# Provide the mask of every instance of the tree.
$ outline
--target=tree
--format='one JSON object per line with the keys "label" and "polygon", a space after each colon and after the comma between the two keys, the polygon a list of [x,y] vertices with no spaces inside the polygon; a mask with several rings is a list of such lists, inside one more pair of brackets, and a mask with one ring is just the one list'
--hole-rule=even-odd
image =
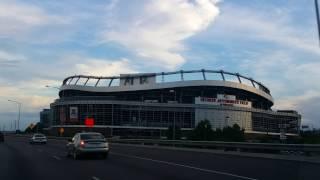
{"label": "tree", "polygon": [[320,144],[320,128],[319,130],[313,129],[314,130],[305,131],[301,131],[300,133],[302,140],[303,143],[310,144]]}
{"label": "tree", "polygon": [[189,139],[194,140],[204,140],[229,141],[233,141],[237,142],[246,140],[245,139],[244,134],[244,129],[241,129],[239,125],[235,123],[232,127],[228,126],[229,127],[224,127],[222,130],[218,128],[214,131],[211,126],[210,121],[206,120],[202,120],[204,121],[200,121],[191,133],[189,137]]}
{"label": "tree", "polygon": [[32,130],[29,125],[25,130],[25,133],[31,133],[32,131]]}
{"label": "tree", "polygon": [[39,121],[38,123],[34,125],[35,124],[31,124],[25,129],[25,133],[35,133],[39,132],[39,133],[43,132],[43,126]]}
{"label": "tree", "polygon": [[197,125],[196,128],[192,131],[190,139],[195,140],[212,140],[213,138],[213,132],[212,127],[210,123],[210,121],[206,120],[202,120],[204,121],[200,121]]}
{"label": "tree", "polygon": [[214,131],[213,132],[214,136],[213,134],[213,140],[218,140],[216,141],[223,140],[222,137],[223,139],[223,133],[222,129],[218,128]]}
{"label": "tree", "polygon": [[234,124],[232,127],[228,126],[229,127],[224,127],[222,131],[222,139],[225,141],[244,141],[245,137],[244,139],[244,130],[243,128],[242,130],[238,124]]}

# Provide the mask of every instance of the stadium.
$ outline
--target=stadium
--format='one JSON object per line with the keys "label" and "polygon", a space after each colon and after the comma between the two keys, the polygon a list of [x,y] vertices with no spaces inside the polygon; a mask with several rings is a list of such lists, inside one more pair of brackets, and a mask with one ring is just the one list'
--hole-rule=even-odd
{"label": "stadium", "polygon": [[165,131],[170,127],[178,127],[183,131],[191,131],[201,120],[209,120],[213,129],[221,128],[237,124],[244,129],[246,134],[262,134],[279,135],[280,133],[293,136],[298,135],[302,116],[293,110],[271,110],[274,102],[269,89],[261,83],[253,79],[240,74],[223,71],[203,70],[149,73],[121,74],[117,76],[104,77],[79,75],[71,76],[64,79],[59,91],[59,97],[50,106],[52,114],[52,121],[49,129],[52,134],[58,133],[61,128],[66,132],[78,131],[85,128],[88,119],[93,123],[91,128],[115,136],[140,136],[161,137],[165,136]]}

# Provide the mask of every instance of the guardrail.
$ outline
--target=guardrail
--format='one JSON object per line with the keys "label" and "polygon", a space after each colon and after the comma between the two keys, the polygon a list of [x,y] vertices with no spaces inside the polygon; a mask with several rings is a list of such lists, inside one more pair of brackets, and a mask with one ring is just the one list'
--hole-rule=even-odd
{"label": "guardrail", "polygon": [[[18,137],[31,138],[33,134],[18,134],[10,133],[6,133],[5,136],[13,136]],[[69,137],[65,137],[51,136],[45,136],[49,139],[64,140],[68,141],[67,140],[71,138]]]}
{"label": "guardrail", "polygon": [[320,145],[306,144],[285,144],[263,143],[256,143],[236,142],[232,142],[210,141],[196,141],[174,140],[165,140],[143,139],[111,139],[111,142],[118,143],[132,144],[155,145],[164,146],[187,147],[200,148],[217,149],[221,149],[226,151],[230,150],[231,151],[237,151],[260,152],[273,152],[273,153],[286,151],[291,152],[298,152],[302,153],[307,154],[313,153],[320,154]]}
{"label": "guardrail", "polygon": [[[112,143],[132,144],[147,145],[165,146],[178,147],[200,148],[213,149],[218,149],[226,151],[232,151],[255,152],[272,153],[293,152],[297,152],[300,154],[310,155],[313,154],[320,154],[320,144],[289,144],[267,143],[258,143],[236,142],[209,141],[200,141],[178,140],[171,140],[149,139],[122,139],[108,138],[108,141]],[[67,140],[71,137],[63,137],[47,136],[48,139]],[[30,135],[13,135],[20,137],[30,137]]]}

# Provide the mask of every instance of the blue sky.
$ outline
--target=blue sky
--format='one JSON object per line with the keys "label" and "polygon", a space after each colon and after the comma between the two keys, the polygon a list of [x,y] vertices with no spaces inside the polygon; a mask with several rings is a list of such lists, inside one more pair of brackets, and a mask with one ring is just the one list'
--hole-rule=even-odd
{"label": "blue sky", "polygon": [[16,105],[7,101],[8,98],[23,102],[23,112],[22,116],[23,126],[39,120],[39,112],[42,108],[46,108],[57,96],[57,90],[45,88],[45,85],[59,86],[66,76],[77,74],[86,74],[104,76],[132,72],[152,72],[199,69],[223,69],[227,71],[236,72],[252,77],[266,85],[270,89],[275,101],[274,109],[296,109],[303,115],[303,124],[311,124],[315,127],[320,127],[320,83],[316,83],[320,76],[320,51],[316,26],[314,4],[313,0],[270,0],[266,1],[256,0],[223,0],[218,2],[214,0],[134,0],[130,1],[112,0],[107,1],[97,0],[71,0],[67,1],[31,0],[27,1],[19,0],[0,0],[0,125],[10,129],[12,120],[16,119]]}

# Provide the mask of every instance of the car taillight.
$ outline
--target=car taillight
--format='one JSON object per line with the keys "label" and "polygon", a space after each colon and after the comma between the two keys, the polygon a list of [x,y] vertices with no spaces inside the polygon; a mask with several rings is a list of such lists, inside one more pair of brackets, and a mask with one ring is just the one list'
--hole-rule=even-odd
{"label": "car taillight", "polygon": [[85,145],[85,142],[84,141],[80,141],[80,145],[83,146]]}

